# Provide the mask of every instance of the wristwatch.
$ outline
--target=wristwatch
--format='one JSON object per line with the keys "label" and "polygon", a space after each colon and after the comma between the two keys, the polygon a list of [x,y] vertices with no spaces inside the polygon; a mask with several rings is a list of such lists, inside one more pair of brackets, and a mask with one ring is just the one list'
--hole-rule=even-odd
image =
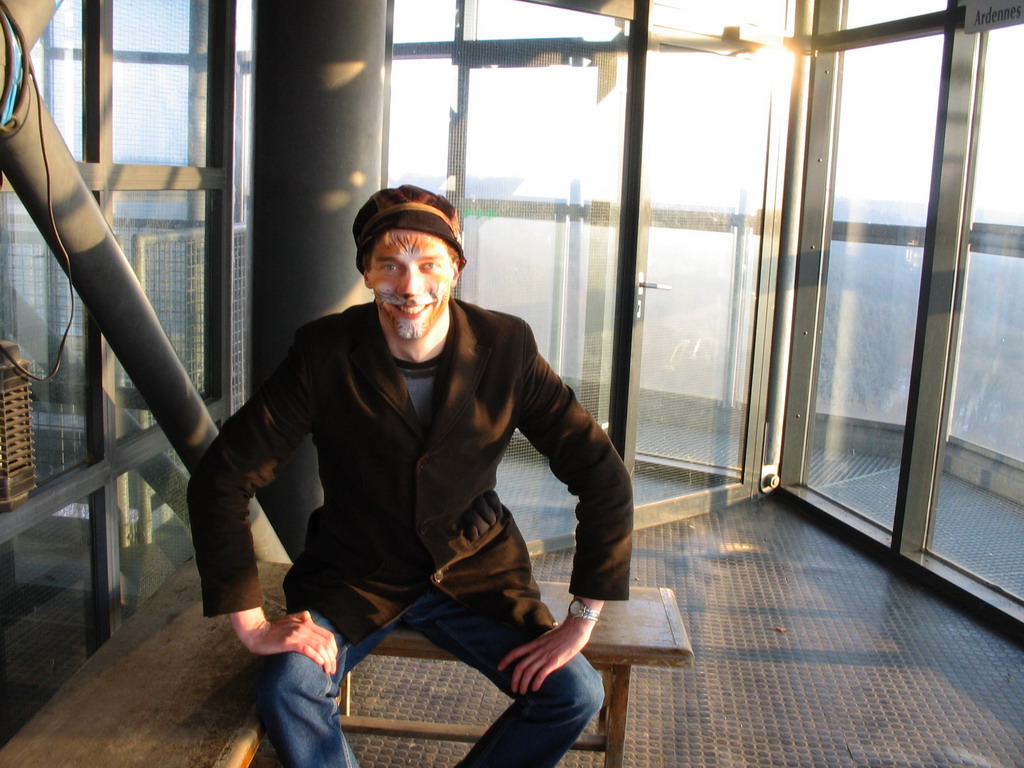
{"label": "wristwatch", "polygon": [[597,621],[600,615],[600,611],[586,606],[579,598],[574,598],[570,603],[568,609],[568,617],[581,618],[593,621]]}

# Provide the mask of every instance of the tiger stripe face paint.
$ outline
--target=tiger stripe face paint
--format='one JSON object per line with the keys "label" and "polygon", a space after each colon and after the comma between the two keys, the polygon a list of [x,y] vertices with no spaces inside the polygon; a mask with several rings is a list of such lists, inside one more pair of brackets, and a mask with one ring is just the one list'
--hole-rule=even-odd
{"label": "tiger stripe face paint", "polygon": [[401,359],[416,361],[428,359],[440,351],[449,328],[448,306],[452,288],[456,284],[459,274],[446,243],[438,237],[410,230],[391,230],[381,237],[371,253],[364,276],[364,284],[373,291],[383,329],[392,354]]}

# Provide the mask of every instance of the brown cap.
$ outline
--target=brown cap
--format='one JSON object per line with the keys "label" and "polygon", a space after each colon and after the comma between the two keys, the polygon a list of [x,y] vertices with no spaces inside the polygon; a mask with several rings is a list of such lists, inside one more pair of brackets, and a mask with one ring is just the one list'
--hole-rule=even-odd
{"label": "brown cap", "polygon": [[453,246],[458,255],[458,266],[461,271],[466,262],[462,248],[459,218],[456,210],[447,198],[412,185],[403,185],[396,188],[383,189],[374,194],[360,210],[354,220],[353,233],[357,247],[356,264],[361,273],[365,271],[365,259],[371,251],[378,236],[391,229],[406,229],[427,233],[440,238]]}

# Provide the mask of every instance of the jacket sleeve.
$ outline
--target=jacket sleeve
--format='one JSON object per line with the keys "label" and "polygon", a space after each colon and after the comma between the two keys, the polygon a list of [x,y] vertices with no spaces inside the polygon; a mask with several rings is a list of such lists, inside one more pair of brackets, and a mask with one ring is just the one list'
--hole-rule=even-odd
{"label": "jacket sleeve", "polygon": [[633,518],[633,500],[631,479],[619,455],[601,427],[539,353],[532,333],[524,323],[523,353],[524,371],[519,429],[535,447],[549,459],[551,470],[578,499],[576,510],[576,546],[570,588],[573,594],[596,599],[613,600],[628,599]]}
{"label": "jacket sleeve", "polygon": [[298,337],[286,359],[241,409],[228,419],[192,474],[188,488],[191,529],[202,586],[204,613],[209,616],[249,609],[263,605],[251,532],[248,521],[249,503],[256,490],[272,481],[309,429],[314,405],[307,362],[310,358]]}

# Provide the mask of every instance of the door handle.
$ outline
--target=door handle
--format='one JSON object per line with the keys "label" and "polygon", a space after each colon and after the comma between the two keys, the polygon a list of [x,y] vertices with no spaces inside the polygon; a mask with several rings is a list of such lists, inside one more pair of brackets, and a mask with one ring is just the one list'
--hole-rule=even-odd
{"label": "door handle", "polygon": [[638,294],[643,295],[643,289],[672,290],[672,286],[670,285],[654,282],[645,281],[645,274],[641,271],[638,275]]}
{"label": "door handle", "polygon": [[636,315],[637,319],[641,319],[643,312],[643,298],[645,289],[672,290],[672,286],[659,283],[646,281],[644,272],[638,272],[638,276],[637,298]]}

